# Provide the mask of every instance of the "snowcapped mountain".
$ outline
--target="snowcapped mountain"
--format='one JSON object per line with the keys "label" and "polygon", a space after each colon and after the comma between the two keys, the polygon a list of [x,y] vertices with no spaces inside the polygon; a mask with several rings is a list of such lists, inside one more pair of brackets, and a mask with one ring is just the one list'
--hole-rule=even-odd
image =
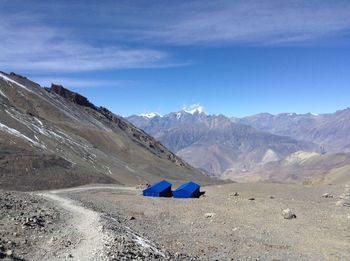
{"label": "snowcapped mountain", "polygon": [[[176,118],[178,119],[184,115],[189,114],[193,115],[196,114],[206,114],[203,106],[201,106],[196,104],[188,107],[184,106],[184,108],[180,111],[176,112]],[[141,113],[139,116],[143,117],[147,119],[151,119],[157,117],[163,117],[162,115],[156,112],[151,112],[147,113]],[[170,114],[169,115],[165,115],[165,117],[169,116]]]}
{"label": "snowcapped mountain", "polygon": [[151,119],[155,117],[162,117],[162,115],[159,115],[161,114],[154,112],[150,112],[152,113],[144,113],[140,114],[140,116],[146,118]]}
{"label": "snowcapped mountain", "polygon": [[214,175],[219,176],[229,169],[233,169],[238,172],[243,172],[254,169],[258,165],[273,161],[279,160],[297,151],[303,150],[308,151],[318,150],[318,147],[308,142],[300,142],[291,138],[279,136],[259,131],[249,126],[238,123],[234,123],[231,119],[222,115],[207,115],[201,106],[190,110],[185,109],[180,111],[167,114],[162,117],[146,118],[133,115],[126,119],[153,136],[160,141],[172,151],[195,167],[202,169]]}

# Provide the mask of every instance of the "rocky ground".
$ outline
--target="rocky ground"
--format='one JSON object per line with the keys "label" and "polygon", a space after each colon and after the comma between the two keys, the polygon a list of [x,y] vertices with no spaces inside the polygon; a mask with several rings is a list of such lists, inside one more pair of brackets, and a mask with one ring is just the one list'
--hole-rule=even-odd
{"label": "rocky ground", "polygon": [[0,258],[6,258],[16,260],[34,260],[36,257],[45,256],[48,243],[56,234],[60,233],[62,213],[50,203],[37,196],[28,193],[0,191]]}
{"label": "rocky ground", "polygon": [[164,249],[160,250],[158,246],[135,232],[124,224],[126,219],[122,216],[112,215],[91,210],[68,198],[61,196],[58,191],[34,193],[0,191],[0,207],[1,211],[0,220],[0,259],[11,260],[198,260],[194,257],[184,254],[172,253]]}
{"label": "rocky ground", "polygon": [[350,206],[346,203],[350,202],[349,188],[342,186],[309,187],[298,185],[276,184],[229,184],[216,186],[204,187],[205,195],[199,199],[190,199],[148,198],[141,196],[141,191],[133,190],[102,190],[84,191],[69,195],[84,203],[87,207],[121,217],[120,222],[142,236],[156,243],[161,250],[166,250],[172,253],[184,253],[190,256],[197,257],[202,260],[350,260]]}
{"label": "rocky ground", "polygon": [[350,186],[327,186],[319,187],[279,184],[261,184],[230,184],[204,187],[205,194],[199,199],[148,198],[141,196],[141,190],[110,185],[104,186],[92,186],[46,192],[35,193],[8,192],[0,191],[0,257],[9,260],[350,260]]}

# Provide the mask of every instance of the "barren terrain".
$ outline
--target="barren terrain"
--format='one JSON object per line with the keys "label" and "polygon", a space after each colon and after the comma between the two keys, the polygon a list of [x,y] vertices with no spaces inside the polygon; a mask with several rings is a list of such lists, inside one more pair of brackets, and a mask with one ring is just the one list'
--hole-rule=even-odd
{"label": "barren terrain", "polygon": [[[2,202],[1,228],[2,255],[23,260],[60,260],[66,258],[70,260],[198,260],[350,260],[350,214],[349,187],[341,186],[328,186],[316,187],[296,185],[259,183],[253,184],[236,184],[203,187],[204,195],[198,199],[185,199],[151,198],[141,196],[141,191],[132,187],[123,187],[112,185],[99,185],[36,193],[2,192]],[[281,212],[288,207],[297,216],[293,219],[284,219]],[[38,218],[38,212],[43,214]],[[18,210],[18,203],[22,209]]]}
{"label": "barren terrain", "polygon": [[[126,225],[170,251],[198,256],[203,260],[226,260],[230,257],[234,260],[350,260],[350,208],[336,205],[339,200],[338,196],[344,192],[344,188],[339,186],[317,187],[308,187],[297,185],[265,184],[229,184],[202,188],[206,196],[199,199],[189,199],[185,200],[158,198],[148,198],[140,196],[140,192],[129,190],[96,190],[74,194],[74,198],[83,202],[86,206],[115,215],[132,216],[136,219],[126,221]],[[296,215],[296,219],[287,220],[282,217],[282,209],[290,208]],[[335,196],[331,198],[321,197],[325,192]],[[238,192],[238,196],[234,196],[234,192]]]}

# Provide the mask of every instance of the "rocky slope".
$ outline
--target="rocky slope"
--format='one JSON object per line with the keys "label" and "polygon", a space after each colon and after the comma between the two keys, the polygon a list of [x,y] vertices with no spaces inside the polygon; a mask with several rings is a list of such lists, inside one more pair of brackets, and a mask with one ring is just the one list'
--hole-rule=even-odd
{"label": "rocky slope", "polygon": [[313,152],[311,153],[300,151],[298,151],[281,160],[273,162],[270,162],[255,169],[244,173],[239,173],[233,169],[229,169],[224,173],[223,178],[228,178],[240,182],[252,182],[261,181],[297,183],[303,182],[305,184],[338,184],[336,185],[346,184],[350,182],[349,168],[350,164],[350,153],[321,154]]}
{"label": "rocky slope", "polygon": [[297,151],[318,151],[320,147],[308,142],[301,142],[288,137],[278,136],[257,130],[247,125],[232,122],[232,120],[222,115],[207,115],[203,112],[196,111],[192,112],[181,111],[176,113],[171,113],[162,117],[158,115],[152,115],[152,117],[142,116],[132,116],[127,119],[159,140],[179,156],[187,161],[194,166],[202,169],[214,175],[219,176],[227,170],[232,169],[239,172],[245,172],[266,163],[280,160]]}
{"label": "rocky slope", "polygon": [[147,182],[153,182],[162,178],[177,181],[193,179],[203,183],[212,182],[209,178],[194,169],[153,138],[133,125],[102,107],[97,107],[92,104],[84,97],[68,90],[61,86],[54,85],[50,88],[43,88],[26,78],[13,73],[9,74],[0,72],[0,188],[22,190],[45,189],[80,185],[90,183],[108,183],[137,184]]}

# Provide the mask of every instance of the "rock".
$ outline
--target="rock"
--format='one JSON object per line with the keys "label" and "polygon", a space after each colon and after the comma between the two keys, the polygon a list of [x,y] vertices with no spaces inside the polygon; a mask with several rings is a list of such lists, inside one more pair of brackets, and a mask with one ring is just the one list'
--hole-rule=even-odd
{"label": "rock", "polygon": [[333,195],[329,193],[324,193],[322,196],[322,197],[327,198],[333,198]]}
{"label": "rock", "polygon": [[239,193],[238,192],[234,192],[229,195],[231,196],[239,196]]}
{"label": "rock", "polygon": [[151,186],[149,183],[144,183],[146,184],[138,184],[136,187],[136,189],[142,190],[146,189]]}
{"label": "rock", "polygon": [[339,196],[339,198],[344,199],[350,199],[350,192],[348,193],[344,193]]}
{"label": "rock", "polygon": [[341,204],[345,207],[350,207],[350,200],[344,200],[343,204]]}
{"label": "rock", "polygon": [[7,249],[6,254],[8,257],[12,257],[13,255],[13,250],[8,250]]}
{"label": "rock", "polygon": [[340,200],[336,202],[335,205],[338,206],[342,206],[345,201],[344,200]]}
{"label": "rock", "polygon": [[124,219],[129,220],[134,220],[137,219],[133,216],[128,216]]}
{"label": "rock", "polygon": [[65,88],[61,85],[52,84],[50,90],[67,99],[79,105],[87,107],[94,109],[96,109],[96,108],[93,104],[89,102],[87,98],[77,93],[71,91]]}
{"label": "rock", "polygon": [[282,212],[282,217],[283,215],[284,219],[292,219],[296,218],[296,214],[294,213],[288,208],[289,209],[284,209]]}
{"label": "rock", "polygon": [[253,197],[252,197],[247,200],[253,201],[256,199]]}
{"label": "rock", "polygon": [[206,213],[203,215],[207,218],[211,218],[215,216],[217,214],[213,213]]}
{"label": "rock", "polygon": [[270,196],[270,199],[274,199],[274,196]]}

